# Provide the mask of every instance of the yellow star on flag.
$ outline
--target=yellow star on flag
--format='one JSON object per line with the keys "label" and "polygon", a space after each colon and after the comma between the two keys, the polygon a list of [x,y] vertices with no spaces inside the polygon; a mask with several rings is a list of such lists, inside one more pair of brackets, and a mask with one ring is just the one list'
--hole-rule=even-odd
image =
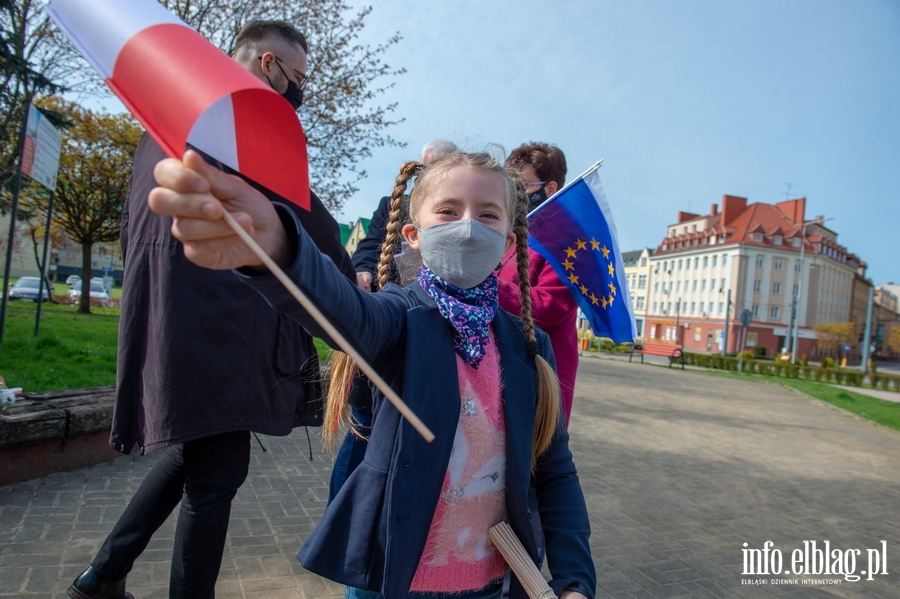
{"label": "yellow star on flag", "polygon": [[582,291],[583,295],[587,295],[588,291],[588,288],[582,284],[581,286],[580,284],[580,290]]}
{"label": "yellow star on flag", "polygon": [[575,258],[577,250],[570,247],[565,250],[567,257],[571,258]]}
{"label": "yellow star on flag", "polygon": [[607,308],[609,302],[608,301],[606,297],[605,296],[601,298],[602,306],[603,308]]}
{"label": "yellow star on flag", "polygon": [[586,249],[587,243],[586,241],[578,240],[576,240],[576,244],[579,250],[580,249]]}
{"label": "yellow star on flag", "polygon": [[592,246],[592,250],[599,250],[600,248],[600,242],[596,241],[593,237],[590,242]]}
{"label": "yellow star on flag", "polygon": [[589,297],[590,297],[591,301],[594,305],[599,305],[599,300],[592,292]]}
{"label": "yellow star on flag", "polygon": [[608,305],[612,305],[615,299],[616,298],[612,295],[611,295],[609,296],[608,297]]}
{"label": "yellow star on flag", "polygon": [[608,265],[608,272],[610,276],[614,276],[615,271],[614,267],[610,262]]}
{"label": "yellow star on flag", "polygon": [[572,274],[568,275],[567,279],[568,278],[572,284],[578,284],[579,277],[573,273]]}
{"label": "yellow star on flag", "polygon": [[610,250],[604,245],[601,249],[602,253],[603,251],[604,258],[608,258],[608,257]]}
{"label": "yellow star on flag", "polygon": [[562,262],[562,264],[566,270],[570,270],[574,269],[574,263],[566,259],[566,260]]}
{"label": "yellow star on flag", "polygon": [[612,295],[615,295],[617,290],[614,284],[612,283],[608,283],[608,285],[612,293]]}

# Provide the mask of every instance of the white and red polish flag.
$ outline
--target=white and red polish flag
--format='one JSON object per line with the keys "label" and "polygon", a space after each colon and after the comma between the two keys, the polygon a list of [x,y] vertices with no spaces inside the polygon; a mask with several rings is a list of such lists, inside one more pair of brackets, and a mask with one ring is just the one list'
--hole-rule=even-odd
{"label": "white and red polish flag", "polygon": [[181,158],[188,143],[284,198],[308,209],[310,200],[306,139],[297,115],[287,101],[178,18],[155,0],[53,0],[46,9],[51,17],[168,156]]}

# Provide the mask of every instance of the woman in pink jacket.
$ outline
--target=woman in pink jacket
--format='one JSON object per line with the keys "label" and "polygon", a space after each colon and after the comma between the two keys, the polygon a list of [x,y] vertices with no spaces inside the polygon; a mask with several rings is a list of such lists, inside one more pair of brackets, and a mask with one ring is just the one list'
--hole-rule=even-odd
{"label": "woman in pink jacket", "polygon": [[[533,321],[548,334],[555,355],[565,421],[567,426],[571,411],[578,360],[577,337],[577,305],[548,262],[535,252],[529,249],[530,266],[527,275],[531,284]],[[530,201],[529,212],[538,206],[564,186],[567,169],[565,156],[558,147],[542,143],[524,144],[512,151],[506,162],[506,166],[517,169],[525,184]],[[498,274],[500,280],[499,293],[500,305],[506,310],[517,315],[521,315],[521,299],[517,282],[519,275],[513,253],[509,252],[503,259]]]}

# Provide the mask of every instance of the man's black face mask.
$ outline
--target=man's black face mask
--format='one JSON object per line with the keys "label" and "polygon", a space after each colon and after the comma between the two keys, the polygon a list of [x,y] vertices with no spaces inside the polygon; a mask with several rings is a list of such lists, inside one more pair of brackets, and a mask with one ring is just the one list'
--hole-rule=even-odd
{"label": "man's black face mask", "polygon": [[[295,111],[299,110],[302,104],[303,98],[303,90],[293,80],[289,78],[280,64],[280,61],[276,58],[275,62],[276,64],[283,74],[288,82],[286,91],[280,95],[287,100]],[[274,87],[271,81],[267,77],[270,87]]]}

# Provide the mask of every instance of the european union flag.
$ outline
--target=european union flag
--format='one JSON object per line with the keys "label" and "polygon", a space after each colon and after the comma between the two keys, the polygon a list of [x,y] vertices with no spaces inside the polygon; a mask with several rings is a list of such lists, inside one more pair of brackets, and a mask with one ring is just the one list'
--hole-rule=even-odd
{"label": "european union flag", "polygon": [[633,312],[614,222],[597,172],[599,162],[529,214],[529,246],[549,262],[562,282],[565,283],[576,302],[588,319],[595,334],[612,339],[616,343],[633,342],[635,329]]}

